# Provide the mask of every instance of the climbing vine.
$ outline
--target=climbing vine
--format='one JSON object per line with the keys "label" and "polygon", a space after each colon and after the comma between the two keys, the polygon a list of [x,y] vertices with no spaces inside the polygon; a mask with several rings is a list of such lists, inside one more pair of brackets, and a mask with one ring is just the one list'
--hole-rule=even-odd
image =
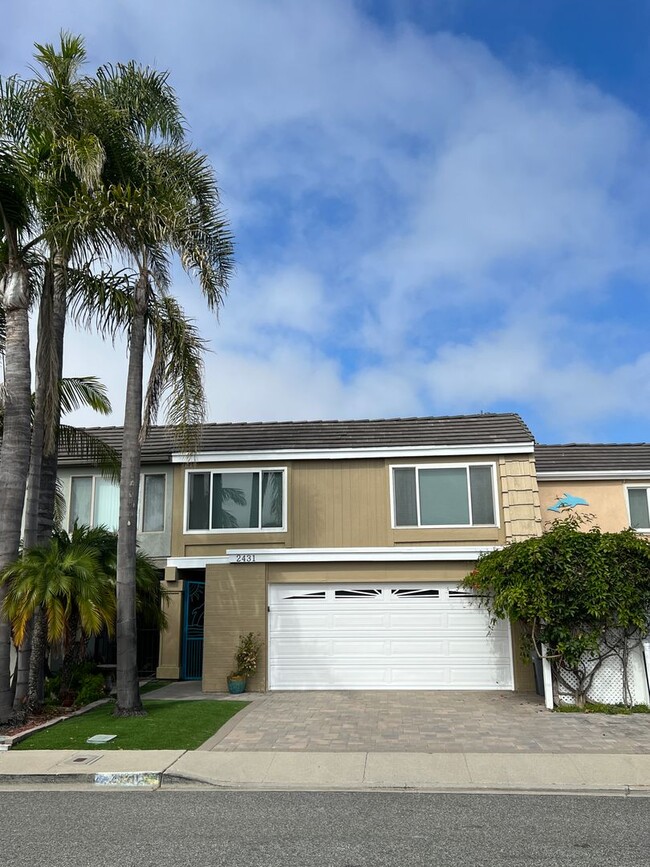
{"label": "climbing vine", "polygon": [[621,660],[624,686],[623,702],[631,703],[627,672],[630,651],[650,632],[650,542],[630,529],[615,533],[602,533],[598,527],[585,528],[585,517],[573,515],[556,520],[542,536],[514,543],[480,558],[475,569],[464,579],[464,585],[478,593],[493,619],[506,618],[523,623],[527,637],[527,650],[533,649],[541,655],[543,645],[558,682],[578,706],[584,706],[595,676],[607,658],[616,656]]}

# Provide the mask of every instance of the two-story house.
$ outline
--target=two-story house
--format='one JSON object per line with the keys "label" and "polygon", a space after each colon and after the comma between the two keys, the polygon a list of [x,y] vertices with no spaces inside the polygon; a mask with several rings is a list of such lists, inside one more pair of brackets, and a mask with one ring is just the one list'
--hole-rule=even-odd
{"label": "two-story house", "polygon": [[223,690],[239,634],[254,631],[264,637],[265,654],[252,689],[410,688],[531,689],[533,674],[518,652],[518,637],[506,622],[489,631],[486,613],[458,585],[481,553],[541,531],[532,434],[516,414],[484,414],[465,417],[249,424],[210,424],[205,427],[200,452],[190,459],[174,453],[171,551],[165,570],[165,585],[171,593],[170,627],[163,637],[159,677],[202,677],[204,690]]}
{"label": "two-story house", "polygon": [[[251,689],[407,688],[532,689],[532,667],[521,659],[517,629],[504,622],[490,630],[486,614],[458,585],[482,552],[540,533],[566,498],[574,512],[590,514],[604,531],[631,526],[650,533],[650,444],[535,446],[531,432],[516,414],[485,414],[441,418],[205,425],[200,451],[191,458],[177,452],[170,429],[153,427],[143,448],[139,530],[139,544],[159,565],[168,594],[168,628],[161,637],[158,677],[202,679],[205,691],[223,690],[239,635],[253,630],[263,637],[265,653]],[[68,509],[66,521],[117,527],[118,489],[86,461],[62,453],[59,467]],[[121,428],[97,428],[92,431],[120,451]]]}

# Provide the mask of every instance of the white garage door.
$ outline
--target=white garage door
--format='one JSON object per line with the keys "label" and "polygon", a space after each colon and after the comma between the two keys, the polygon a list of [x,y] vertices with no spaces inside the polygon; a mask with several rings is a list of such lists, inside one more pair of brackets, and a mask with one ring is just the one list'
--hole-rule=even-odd
{"label": "white garage door", "polygon": [[499,622],[491,632],[486,612],[454,584],[401,584],[269,585],[269,687],[276,689],[513,689],[510,631],[507,622]]}

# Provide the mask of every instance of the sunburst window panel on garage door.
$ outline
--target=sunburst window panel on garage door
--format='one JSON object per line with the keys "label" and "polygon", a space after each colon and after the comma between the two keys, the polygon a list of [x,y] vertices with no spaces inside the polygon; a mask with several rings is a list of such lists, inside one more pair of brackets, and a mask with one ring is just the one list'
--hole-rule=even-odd
{"label": "sunburst window panel on garage door", "polygon": [[499,689],[513,689],[512,653],[509,624],[500,621],[491,631],[487,612],[472,598],[465,595],[451,596],[457,585],[394,584],[375,585],[343,584],[319,586],[316,592],[313,585],[269,585],[269,684],[271,689]]}

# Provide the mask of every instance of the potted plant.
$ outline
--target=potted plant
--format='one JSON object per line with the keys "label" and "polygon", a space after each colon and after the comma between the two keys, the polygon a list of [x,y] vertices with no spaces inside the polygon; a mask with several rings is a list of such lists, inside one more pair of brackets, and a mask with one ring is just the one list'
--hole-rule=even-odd
{"label": "potted plant", "polygon": [[259,654],[262,647],[262,642],[259,634],[251,632],[239,636],[239,642],[234,656],[235,668],[227,677],[228,691],[232,694],[239,694],[245,691],[247,679],[253,676],[257,670]]}

